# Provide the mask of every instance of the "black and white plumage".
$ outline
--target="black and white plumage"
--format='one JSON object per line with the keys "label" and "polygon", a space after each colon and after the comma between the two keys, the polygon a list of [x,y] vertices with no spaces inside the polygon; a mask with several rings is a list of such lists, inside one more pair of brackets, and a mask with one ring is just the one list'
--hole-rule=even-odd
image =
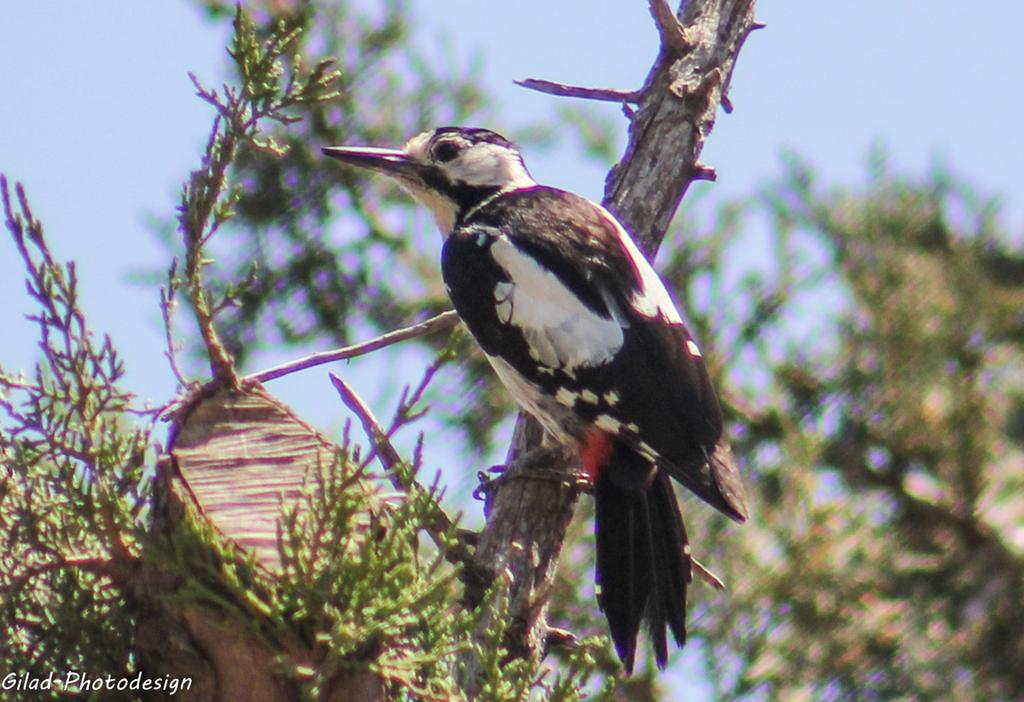
{"label": "black and white plumage", "polygon": [[360,147],[327,147],[325,154],[393,177],[431,210],[445,239],[441,268],[452,303],[512,396],[560,442],[576,448],[595,488],[598,600],[608,619],[614,644],[628,672],[632,669],[639,628],[646,619],[659,668],[667,661],[667,628],[681,646],[685,639],[685,597],[692,570],[685,530],[669,477],[674,478],[714,507],[741,523],[747,516],[742,485],[723,432],[722,415],[697,345],[682,321],[664,285],[620,223],[604,208],[570,192],[539,185],[531,178],[515,145],[489,130],[446,127],[416,136],[401,150]]}

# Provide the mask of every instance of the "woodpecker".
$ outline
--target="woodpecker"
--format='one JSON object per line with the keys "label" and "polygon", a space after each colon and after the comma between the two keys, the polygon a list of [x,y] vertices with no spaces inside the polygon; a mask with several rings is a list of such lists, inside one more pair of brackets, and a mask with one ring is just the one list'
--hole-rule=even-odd
{"label": "woodpecker", "polygon": [[453,305],[511,395],[557,442],[575,449],[594,490],[598,603],[607,618],[613,643],[627,673],[632,672],[640,626],[646,621],[658,668],[664,668],[668,658],[667,630],[681,647],[685,641],[685,606],[692,565],[684,524],[670,479],[675,479],[706,502],[740,523],[747,519],[742,483],[724,433],[722,414],[699,349],[662,282],[622,224],[605,208],[573,193],[534,182],[517,146],[492,130],[444,126],[410,139],[402,149],[342,146],[323,148],[325,155],[391,177],[430,210],[443,237],[442,274]]}

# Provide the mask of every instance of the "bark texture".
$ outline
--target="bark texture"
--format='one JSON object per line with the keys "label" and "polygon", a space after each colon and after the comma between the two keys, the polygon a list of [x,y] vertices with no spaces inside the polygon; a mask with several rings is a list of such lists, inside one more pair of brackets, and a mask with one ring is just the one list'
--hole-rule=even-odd
{"label": "bark texture", "polygon": [[[653,257],[689,184],[694,180],[713,178],[713,172],[699,164],[699,154],[714,123],[719,103],[730,109],[727,92],[734,65],[745,37],[755,28],[753,0],[693,0],[683,3],[678,20],[663,0],[651,0],[651,12],[661,32],[661,49],[641,91],[622,94],[636,99],[637,109],[630,114],[629,141],[624,155],[608,176],[603,204],[619,217],[649,256]],[[476,560],[479,571],[506,578],[510,590],[511,616],[506,638],[513,656],[540,660],[547,632],[546,613],[560,551],[579,496],[579,489],[566,482],[524,479],[504,482],[494,494],[487,523],[479,537]],[[508,463],[541,443],[542,431],[535,421],[521,414],[507,458]],[[577,466],[569,459],[552,462],[551,469],[570,475]],[[470,665],[463,684],[472,699],[475,692],[474,671]],[[467,588],[468,604],[475,604],[474,595],[482,592],[480,582]]]}

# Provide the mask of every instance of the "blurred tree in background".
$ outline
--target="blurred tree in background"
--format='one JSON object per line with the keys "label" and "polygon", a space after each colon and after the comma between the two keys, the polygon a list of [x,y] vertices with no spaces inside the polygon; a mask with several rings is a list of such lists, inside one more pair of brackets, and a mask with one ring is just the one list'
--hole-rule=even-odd
{"label": "blurred tree in background", "polygon": [[[915,181],[891,173],[876,154],[869,185],[862,190],[822,191],[809,167],[791,161],[787,177],[749,205],[769,226],[763,242],[742,237],[737,211],[724,213],[709,233],[684,232],[673,263],[676,280],[710,283],[714,356],[722,360],[737,452],[746,458],[746,476],[756,496],[752,523],[725,536],[716,524],[705,524],[695,543],[715,546],[713,560],[731,587],[724,597],[702,604],[695,618],[708,653],[709,671],[724,699],[755,693],[775,699],[1019,699],[1024,693],[1024,492],[1024,251],[999,229],[996,207],[941,171]],[[734,288],[719,287],[734,248],[753,245],[774,251],[772,270],[747,276]]]}
{"label": "blurred tree in background", "polygon": [[[791,158],[784,179],[745,201],[722,207],[709,223],[685,206],[665,241],[662,269],[701,339],[723,399],[753,505],[751,522],[738,529],[684,495],[682,505],[696,555],[727,582],[726,593],[694,586],[690,644],[703,652],[710,681],[720,699],[836,700],[917,699],[1010,700],[1024,698],[1024,386],[1024,247],[1000,229],[996,206],[943,172],[912,180],[892,173],[876,154],[866,188],[824,189],[810,168]],[[257,30],[267,37],[278,21],[301,31],[299,51],[311,65],[322,55],[339,59],[339,98],[292,108],[298,121],[269,130],[282,150],[243,144],[229,174],[236,215],[215,238],[207,283],[224,301],[217,323],[231,353],[242,360],[262,346],[301,344],[325,348],[419,320],[448,307],[437,267],[440,242],[431,224],[385,184],[322,164],[318,147],[331,143],[399,144],[417,131],[443,123],[494,123],[473,70],[431,64],[412,48],[406,4],[394,1],[364,12],[341,0],[256,5]],[[93,556],[120,548],[135,554],[146,516],[143,465],[153,459],[150,426],[134,430],[126,396],[113,392],[98,407],[81,406],[53,419],[47,393],[23,423],[14,396],[35,386],[4,374],[3,479],[0,506],[5,641],[0,674],[30,664],[119,671],[131,666],[130,624],[115,575],[98,568]],[[465,429],[469,448],[488,448],[493,426],[513,409],[469,340],[457,333],[447,340],[458,361],[444,366],[434,387],[434,419]],[[590,504],[585,500],[564,550],[552,622],[580,636],[606,633],[591,583]],[[670,679],[649,665],[616,687],[617,700],[673,700]],[[83,355],[110,382],[119,375],[113,350],[98,344]],[[57,460],[70,422],[94,463]],[[607,644],[595,654],[599,671],[614,675],[619,665]],[[34,417],[51,417],[49,434],[26,437]],[[587,135],[595,151],[607,153],[607,132]],[[226,3],[206,2],[215,19],[235,13]],[[433,355],[446,338],[421,339]],[[84,478],[91,469],[110,478],[93,484]],[[537,124],[530,134],[551,133],[554,127]],[[431,598],[444,588],[430,580]],[[90,557],[59,552],[70,547]]]}

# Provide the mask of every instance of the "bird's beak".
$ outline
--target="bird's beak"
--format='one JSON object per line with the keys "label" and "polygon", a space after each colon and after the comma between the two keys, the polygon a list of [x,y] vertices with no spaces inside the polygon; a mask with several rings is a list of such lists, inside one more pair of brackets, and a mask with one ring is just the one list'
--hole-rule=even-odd
{"label": "bird's beak", "polygon": [[415,160],[403,150],[371,147],[329,146],[322,149],[323,154],[348,164],[377,172],[409,185],[418,185],[423,183],[423,174],[427,166]]}

